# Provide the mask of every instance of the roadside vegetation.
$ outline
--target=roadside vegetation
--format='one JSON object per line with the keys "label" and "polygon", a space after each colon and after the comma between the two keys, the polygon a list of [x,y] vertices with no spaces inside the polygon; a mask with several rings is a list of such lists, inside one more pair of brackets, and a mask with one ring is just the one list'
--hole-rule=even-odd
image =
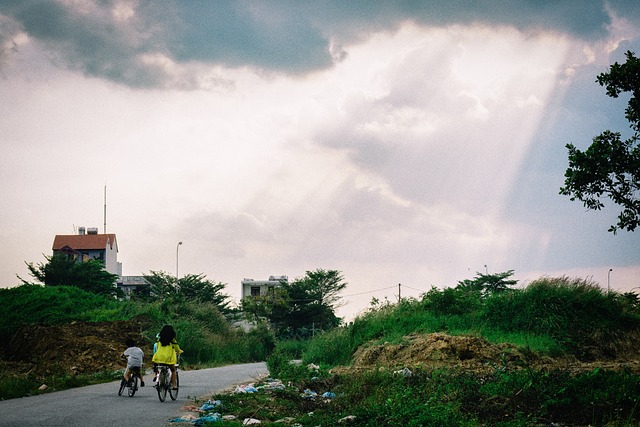
{"label": "roadside vegetation", "polygon": [[[0,289],[0,298],[4,311],[0,321],[0,339],[4,343],[0,355],[0,400],[39,393],[38,387],[46,383],[49,390],[56,390],[118,379],[119,372],[71,372],[61,366],[51,366],[36,355],[16,356],[6,352],[22,344],[26,332],[33,330],[35,326],[51,327],[74,324],[81,333],[84,324],[98,323],[108,325],[115,335],[108,344],[122,353],[125,338],[134,332],[122,331],[118,334],[119,321],[134,322],[143,330],[135,330],[135,341],[149,355],[156,335],[164,324],[172,324],[176,330],[182,347],[185,351],[181,364],[186,369],[265,360],[275,346],[275,336],[263,326],[249,331],[233,326],[236,313],[229,311],[225,317],[214,302],[186,299],[178,295],[174,298],[161,301],[145,299],[119,300],[103,295],[99,295],[71,286],[55,286],[24,285],[14,288]],[[54,352],[56,337],[38,337],[51,343],[50,351]],[[24,366],[24,357],[28,357],[29,365]],[[78,358],[83,357],[83,352],[78,351]],[[102,365],[96,364],[95,369]]]}
{"label": "roadside vegetation", "polygon": [[[597,284],[587,280],[565,278],[542,278],[521,289],[511,289],[515,282],[507,282],[512,271],[498,275],[481,275],[444,290],[433,288],[419,299],[407,299],[395,304],[373,301],[368,312],[347,325],[318,335],[307,341],[279,341],[268,361],[270,375],[288,386],[274,389],[257,384],[259,392],[250,395],[237,393],[211,396],[223,404],[216,412],[239,417],[223,425],[239,426],[245,418],[259,419],[263,425],[279,425],[284,420],[304,426],[326,425],[389,426],[493,426],[584,425],[632,426],[640,424],[640,368],[637,355],[640,348],[640,308],[637,295],[603,291]],[[490,345],[509,345],[500,355],[477,369],[462,365],[464,357],[458,354],[458,363],[446,363],[435,354],[416,354],[413,364],[374,363],[364,366],[361,349],[371,348],[370,355],[388,349],[391,357],[399,361],[400,349],[409,345],[409,339],[435,333],[464,337],[471,336]],[[302,359],[302,364],[291,364],[291,359]]]}
{"label": "roadside vegetation", "polygon": [[[126,337],[132,338],[147,354],[148,364],[157,332],[166,324],[172,324],[184,353],[180,363],[184,369],[267,360],[275,346],[277,336],[299,337],[335,327],[341,322],[335,315],[332,304],[337,300],[336,293],[346,286],[339,272],[320,270],[310,272],[279,290],[277,308],[270,310],[248,330],[239,326],[245,319],[256,320],[256,312],[245,312],[230,307],[229,297],[224,292],[225,284],[211,281],[203,275],[188,274],[178,280],[168,273],[151,271],[144,279],[150,284],[144,291],[126,297],[121,291],[114,293],[116,276],[93,273],[103,268],[101,263],[92,261],[81,263],[70,262],[63,256],[54,256],[39,264],[27,263],[34,283],[21,279],[23,286],[0,289],[0,300],[5,314],[0,318],[0,339],[3,343],[0,353],[0,400],[40,393],[42,384],[50,391],[117,379],[120,373],[114,371]],[[92,331],[95,349],[85,339],[94,324],[101,324],[100,331]],[[96,363],[94,356],[108,360]],[[261,320],[272,317],[272,323]],[[73,328],[60,328],[74,324]]]}
{"label": "roadside vegetation", "polygon": [[[210,397],[224,404],[214,410],[221,415],[236,415],[236,420],[216,421],[216,425],[239,426],[245,418],[259,419],[267,426],[283,420],[302,425],[419,426],[637,425],[640,420],[640,366],[637,355],[640,348],[640,302],[636,293],[606,292],[590,280],[544,277],[519,289],[511,271],[495,274],[480,274],[445,290],[434,287],[419,298],[392,303],[373,299],[367,312],[345,325],[335,327],[336,290],[344,283],[342,275],[316,269],[320,276],[309,275],[292,283],[292,293],[277,294],[270,307],[256,307],[245,313],[230,308],[221,284],[210,282],[202,276],[190,277],[183,287],[166,273],[152,273],[155,288],[162,298],[140,294],[128,300],[90,292],[77,287],[28,284],[0,291],[5,314],[0,320],[0,339],[7,344],[31,328],[82,323],[99,325],[137,322],[144,345],[151,346],[161,325],[173,323],[184,351],[183,367],[191,368],[267,360],[271,378],[258,385],[258,393],[232,393]],[[71,372],[53,367],[45,375],[38,371],[16,376],[15,363],[3,355],[0,395],[3,399],[39,393],[42,382],[55,390],[117,379],[119,372]],[[413,359],[400,358],[401,351],[424,337],[474,339],[477,345],[500,349],[476,365],[463,365],[478,355],[457,353],[452,359],[438,358],[450,349],[416,351]],[[244,316],[256,322],[249,332],[233,324]],[[310,277],[331,278],[319,293]],[[319,294],[329,295],[322,310],[311,306]],[[313,316],[325,316],[324,321],[315,321]],[[389,357],[371,358],[387,352]],[[290,316],[299,319],[297,323],[286,319]]]}

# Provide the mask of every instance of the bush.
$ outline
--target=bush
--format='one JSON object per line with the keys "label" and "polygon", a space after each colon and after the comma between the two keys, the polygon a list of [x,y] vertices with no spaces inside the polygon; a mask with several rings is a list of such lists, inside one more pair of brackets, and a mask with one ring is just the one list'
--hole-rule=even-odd
{"label": "bush", "polygon": [[289,355],[281,351],[276,347],[275,351],[267,358],[267,366],[271,376],[283,379],[296,379],[306,378],[308,371],[306,367],[290,358]]}
{"label": "bush", "polygon": [[313,339],[309,340],[307,347],[302,356],[305,363],[326,364],[331,366],[342,365],[346,365],[350,364],[353,351],[353,347],[350,341],[350,333],[344,328],[337,328],[330,331],[316,335]]}
{"label": "bush", "polygon": [[274,333],[264,324],[259,324],[257,327],[244,334],[244,342],[246,347],[243,351],[247,358],[247,361],[265,361],[271,355],[275,348],[276,342]]}
{"label": "bush", "polygon": [[462,288],[447,288],[441,291],[432,286],[432,289],[422,296],[422,306],[427,310],[437,316],[448,315],[469,315],[477,312],[481,305],[482,300],[480,292],[476,292]]}
{"label": "bush", "polygon": [[640,327],[640,314],[635,306],[615,293],[605,293],[596,283],[586,280],[562,278],[545,278],[532,282],[525,290],[494,295],[486,301],[482,317],[488,327],[507,332],[528,332],[550,336],[573,354],[585,360],[601,355],[613,357],[618,353],[628,350],[637,336],[637,332]]}

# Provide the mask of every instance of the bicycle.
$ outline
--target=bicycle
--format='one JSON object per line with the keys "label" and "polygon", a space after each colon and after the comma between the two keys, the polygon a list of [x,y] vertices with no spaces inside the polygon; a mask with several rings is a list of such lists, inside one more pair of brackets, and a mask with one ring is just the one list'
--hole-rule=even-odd
{"label": "bicycle", "polygon": [[118,393],[118,397],[122,395],[125,388],[128,388],[128,396],[133,397],[138,389],[138,376],[134,372],[130,372],[130,376],[128,381],[124,381],[124,377],[121,381],[120,386]]}
{"label": "bicycle", "polygon": [[158,395],[160,401],[163,402],[166,400],[166,395],[169,391],[170,398],[175,401],[178,396],[179,386],[178,363],[176,363],[175,367],[176,383],[176,387],[174,390],[171,386],[171,377],[172,373],[170,369],[170,365],[164,364],[158,364],[158,372],[156,376],[156,385],[155,385]]}

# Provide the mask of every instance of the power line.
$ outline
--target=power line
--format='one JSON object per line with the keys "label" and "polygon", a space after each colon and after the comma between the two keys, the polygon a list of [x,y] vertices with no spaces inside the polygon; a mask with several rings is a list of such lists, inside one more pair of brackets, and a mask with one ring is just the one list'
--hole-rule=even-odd
{"label": "power line", "polygon": [[423,290],[411,287],[406,285],[402,285],[403,287],[414,290],[421,292],[426,292]]}
{"label": "power line", "polygon": [[348,297],[360,295],[377,292],[379,291],[391,289],[395,289],[395,286],[389,286],[391,287],[387,287],[374,290],[357,293],[353,294],[347,295],[342,296],[343,298]]}

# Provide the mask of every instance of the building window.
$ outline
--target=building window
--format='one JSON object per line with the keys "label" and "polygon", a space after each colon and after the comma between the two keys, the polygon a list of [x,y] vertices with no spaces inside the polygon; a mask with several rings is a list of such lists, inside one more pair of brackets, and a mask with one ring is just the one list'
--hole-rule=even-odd
{"label": "building window", "polygon": [[260,296],[260,287],[256,286],[252,286],[254,287],[251,287],[251,296],[253,297]]}

